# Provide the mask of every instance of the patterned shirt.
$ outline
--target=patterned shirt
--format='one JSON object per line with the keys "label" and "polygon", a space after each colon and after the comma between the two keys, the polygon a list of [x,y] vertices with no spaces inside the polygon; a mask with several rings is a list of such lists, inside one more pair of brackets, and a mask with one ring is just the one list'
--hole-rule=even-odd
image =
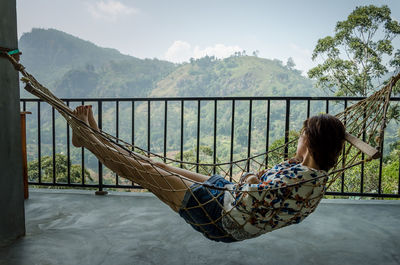
{"label": "patterned shirt", "polygon": [[[326,171],[313,169],[289,160],[279,164],[267,171],[262,175],[258,184],[252,184],[240,183],[228,185],[229,190],[225,191],[224,200],[224,207],[225,215],[223,213],[222,224],[225,230],[238,240],[256,237],[260,235],[285,226],[299,223],[306,217],[314,211],[321,199],[325,191],[325,186],[328,177],[321,177],[326,175]],[[305,181],[309,181],[298,185],[291,185]]]}

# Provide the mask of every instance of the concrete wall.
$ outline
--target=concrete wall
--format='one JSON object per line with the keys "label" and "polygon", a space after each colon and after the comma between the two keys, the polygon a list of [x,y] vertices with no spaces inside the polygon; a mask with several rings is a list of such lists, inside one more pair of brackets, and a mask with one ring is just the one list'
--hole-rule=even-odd
{"label": "concrete wall", "polygon": [[[10,63],[5,58],[0,58],[0,247],[11,243],[17,238],[25,234],[24,201],[22,171],[21,138],[20,133],[19,94],[19,89],[18,74]],[[0,46],[7,48],[17,48],[17,43],[16,0],[0,0]]]}

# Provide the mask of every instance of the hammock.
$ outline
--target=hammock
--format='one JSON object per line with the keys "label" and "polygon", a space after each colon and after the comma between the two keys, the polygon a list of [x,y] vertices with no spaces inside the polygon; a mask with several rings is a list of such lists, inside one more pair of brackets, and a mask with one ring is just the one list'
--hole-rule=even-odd
{"label": "hammock", "polygon": [[[164,161],[164,164],[179,165],[190,170],[199,169],[211,175],[216,172],[235,183],[239,183],[244,173],[251,171],[256,172],[267,169],[273,155],[288,157],[288,153],[297,143],[298,137],[295,137],[284,144],[267,152],[231,162],[212,164],[181,161],[162,156],[126,142],[102,131],[93,129],[74,115],[73,111],[61,100],[54,95],[31,75],[25,69],[15,58],[6,51],[0,51],[0,55],[7,58],[22,75],[21,80],[26,84],[24,89],[50,104],[64,117],[73,130],[84,142],[84,146],[91,150],[103,164],[111,164],[116,165],[114,170],[119,175],[152,191],[157,190],[174,193],[187,191],[191,185],[186,185],[186,189],[176,190],[169,183],[169,177],[174,176],[180,178],[182,182],[207,186],[208,188],[236,194],[242,192],[250,196],[250,192],[241,191],[232,186],[219,187],[196,181],[171,171],[166,170],[157,160]],[[326,191],[342,175],[345,170],[377,158],[381,156],[380,152],[382,148],[386,118],[392,88],[400,78],[400,72],[389,81],[384,87],[367,98],[347,108],[335,116],[342,121],[346,128],[346,143],[340,156],[334,168],[325,175],[318,177],[321,181],[316,184],[316,179],[299,181],[282,187],[272,187],[268,189],[268,193],[273,196],[289,194],[291,190],[308,184],[324,190],[316,196],[311,192],[304,198],[300,202],[299,210],[294,213],[292,218],[287,220],[277,228],[291,224],[313,212]],[[285,200],[292,199],[286,196],[279,205],[270,206],[269,213],[271,220],[277,219],[284,211]],[[220,220],[209,219],[206,223],[190,223],[196,230],[205,232],[204,226],[213,225],[220,229],[217,224]],[[251,223],[250,218],[234,225],[239,229]],[[153,179],[162,175],[165,183],[158,183]],[[222,217],[231,216],[231,211],[223,210]],[[87,141],[87,135],[92,135],[98,141]],[[165,202],[172,203],[162,196],[157,196]],[[217,201],[220,194],[216,196],[212,196],[212,200]],[[312,206],[306,211],[300,210],[307,206]],[[204,203],[199,203],[199,207],[203,207]],[[218,241],[220,238],[209,238]],[[188,207],[185,211],[190,211]]]}

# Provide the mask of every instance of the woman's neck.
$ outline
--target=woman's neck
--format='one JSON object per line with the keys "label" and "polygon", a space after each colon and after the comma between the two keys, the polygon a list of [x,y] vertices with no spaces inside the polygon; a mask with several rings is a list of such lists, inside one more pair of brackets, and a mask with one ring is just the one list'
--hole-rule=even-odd
{"label": "woman's neck", "polygon": [[314,159],[308,151],[303,158],[303,160],[301,164],[304,166],[315,169],[319,170],[320,169],[318,165],[317,164]]}

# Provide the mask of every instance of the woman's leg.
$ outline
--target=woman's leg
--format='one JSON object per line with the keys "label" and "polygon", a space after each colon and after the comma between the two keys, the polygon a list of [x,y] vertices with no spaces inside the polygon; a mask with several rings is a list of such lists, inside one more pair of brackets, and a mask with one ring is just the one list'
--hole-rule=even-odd
{"label": "woman's leg", "polygon": [[[86,137],[80,137],[76,127],[73,131],[73,145],[77,147],[83,146],[89,150],[106,166],[116,173],[133,181],[152,192],[175,211],[179,211],[184,196],[186,192],[193,183],[186,172],[185,176],[174,171],[170,171],[170,166],[166,167],[157,166],[155,162],[144,156],[138,155],[131,155],[126,151],[119,147],[96,136],[88,129],[80,133]],[[79,106],[74,112],[76,116],[95,130],[99,130],[95,121],[90,107],[86,106]],[[199,175],[195,178],[199,179]]]}
{"label": "woman's leg", "polygon": [[197,182],[201,182],[201,183],[209,179],[209,176],[208,176],[193,172],[190,171],[185,169],[179,168],[160,162],[155,162],[156,165],[161,168],[170,172],[173,172],[177,174],[185,177],[192,180]]}
{"label": "woman's leg", "polygon": [[[202,182],[206,181],[209,177],[202,174],[197,173],[184,169],[171,166],[161,162],[151,161],[152,163],[157,165],[158,167],[163,169],[169,172],[173,172],[192,180],[198,182]],[[88,121],[90,126],[96,130],[98,131],[99,129],[91,108],[91,105],[89,105]],[[125,154],[129,155],[129,153],[121,148],[117,146],[113,145],[115,148],[119,149],[119,151]],[[138,154],[140,156],[144,159],[150,159],[142,155]],[[110,144],[110,142],[106,141],[106,144]]]}

